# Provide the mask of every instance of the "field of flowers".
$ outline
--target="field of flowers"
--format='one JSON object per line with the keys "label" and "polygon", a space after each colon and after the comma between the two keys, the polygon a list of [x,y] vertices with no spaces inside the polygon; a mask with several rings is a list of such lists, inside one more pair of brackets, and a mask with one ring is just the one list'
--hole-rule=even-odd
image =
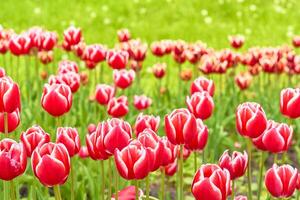
{"label": "field of flowers", "polygon": [[300,57],[299,53],[300,43],[300,2],[294,0],[254,1],[240,0],[194,1],[172,0],[132,0],[128,1],[64,0],[47,1],[31,0],[9,0],[1,2],[0,23],[0,166],[0,195],[2,199],[102,200],[107,199],[130,200],[138,199],[183,200],[227,200],[300,199],[300,143],[299,139],[300,95]]}

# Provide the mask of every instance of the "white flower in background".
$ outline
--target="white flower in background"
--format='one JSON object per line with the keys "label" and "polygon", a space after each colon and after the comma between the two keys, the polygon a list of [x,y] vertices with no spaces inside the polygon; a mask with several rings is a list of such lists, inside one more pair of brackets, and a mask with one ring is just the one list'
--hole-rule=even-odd
{"label": "white flower in background", "polygon": [[208,16],[204,18],[204,22],[207,24],[211,24],[212,22],[212,18]]}
{"label": "white flower in background", "polygon": [[256,12],[257,6],[254,4],[253,4],[249,6],[249,10],[254,12],[255,10]]}
{"label": "white flower in background", "polygon": [[41,12],[41,8],[37,7],[35,8],[34,9],[34,14],[39,15]]}
{"label": "white flower in background", "polygon": [[111,23],[111,19],[109,18],[104,18],[103,22],[106,26],[107,25]]}
{"label": "white flower in background", "polygon": [[206,9],[202,9],[201,12],[202,17],[203,16],[207,16],[208,15],[208,11]]}

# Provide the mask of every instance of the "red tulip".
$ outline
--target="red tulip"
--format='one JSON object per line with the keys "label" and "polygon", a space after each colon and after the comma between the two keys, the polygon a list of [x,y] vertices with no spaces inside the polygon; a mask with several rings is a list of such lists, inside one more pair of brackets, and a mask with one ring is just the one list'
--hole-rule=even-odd
{"label": "red tulip", "polygon": [[218,166],[214,164],[206,164],[201,166],[199,170],[196,172],[192,185],[192,192],[196,200],[226,200],[228,195],[229,195],[230,189],[230,173],[225,169],[223,170]]}
{"label": "red tulip", "polygon": [[14,82],[10,78],[5,76],[5,77],[0,78],[0,89],[1,87],[0,94],[0,112],[4,112],[11,113],[15,111],[16,109],[20,110],[21,108],[20,92],[18,84]]}
{"label": "red tulip", "polygon": [[248,73],[244,73],[240,74],[239,73],[236,77],[235,75],[235,82],[240,89],[240,90],[244,90],[248,88],[249,88],[250,85],[252,80],[252,76]]}
{"label": "red tulip", "polygon": [[9,181],[24,173],[26,169],[27,161],[26,156],[26,152],[22,143],[18,143],[11,139],[6,138],[0,141],[0,163],[1,167],[0,174],[0,179],[7,181]]}
{"label": "red tulip", "polygon": [[39,51],[37,57],[38,55],[38,57],[42,64],[43,63],[45,65],[46,65],[52,62],[53,60],[53,52],[51,51]]}
{"label": "red tulip", "polygon": [[215,87],[214,82],[211,80],[207,79],[203,77],[198,77],[200,78],[195,79],[191,85],[190,91],[192,95],[193,94],[196,92],[198,92],[207,91],[213,98]]}
{"label": "red tulip", "polygon": [[117,33],[119,42],[126,42],[130,40],[131,39],[131,35],[128,29],[119,29]]}
{"label": "red tulip", "polygon": [[297,48],[300,47],[300,36],[294,36],[292,40],[292,42],[293,46]]}
{"label": "red tulip", "polygon": [[79,149],[78,156],[83,159],[84,159],[89,157],[89,153],[87,147],[85,146],[81,146],[80,151]]}
{"label": "red tulip", "polygon": [[145,44],[140,42],[134,45],[131,45],[130,50],[130,52],[132,59],[138,62],[141,62],[145,60],[147,51],[147,44]]}
{"label": "red tulip", "polygon": [[72,105],[72,93],[70,87],[64,84],[56,84],[48,85],[50,84],[45,84],[42,97],[41,100],[42,107],[51,115],[55,117],[61,116],[69,111]]}
{"label": "red tulip", "polygon": [[58,73],[61,74],[72,72],[78,73],[79,71],[79,69],[77,63],[72,61],[66,60],[62,60],[64,61],[60,61],[58,65]]}
{"label": "red tulip", "polygon": [[283,165],[279,167],[275,164],[274,164],[272,168],[271,168],[266,172],[265,179],[265,185],[267,189],[273,197],[282,198],[288,198],[292,196],[296,188],[298,175],[297,169],[289,165]]}
{"label": "red tulip", "polygon": [[7,76],[6,75],[5,69],[1,67],[0,68],[0,78]]}
{"label": "red tulip", "polygon": [[134,98],[134,105],[137,110],[144,110],[148,108],[150,105],[151,107],[152,101],[152,99],[144,95],[139,96],[135,95]]}
{"label": "red tulip", "polygon": [[36,125],[26,130],[26,132],[22,132],[20,139],[24,146],[27,154],[27,157],[31,157],[32,153],[37,147],[41,146],[46,143],[50,142],[50,135],[44,131],[41,127]]}
{"label": "red tulip", "polygon": [[73,51],[78,58],[82,58],[82,56],[85,50],[86,46],[85,42],[82,41],[78,43],[79,44],[73,46]]}
{"label": "red tulip", "polygon": [[300,190],[300,173],[298,173],[297,183],[296,188],[298,190]]}
{"label": "red tulip", "polygon": [[166,48],[165,45],[164,45],[160,42],[153,42],[151,45],[151,50],[153,54],[154,55],[159,57],[163,56],[166,52]]}
{"label": "red tulip", "polygon": [[[191,153],[191,150],[187,149],[184,145],[183,152],[183,159],[184,161],[188,159]],[[177,158],[180,158],[180,147],[178,144],[176,147],[175,145],[175,150],[177,153]]]}
{"label": "red tulip", "polygon": [[135,72],[132,70],[127,70],[123,69],[125,70],[114,70],[113,72],[113,76],[114,82],[116,86],[122,89],[125,89],[131,85],[135,77]]}
{"label": "red tulip", "polygon": [[267,126],[266,130],[264,132],[260,137],[253,139],[253,142],[258,149],[268,151],[274,153],[281,153],[287,151],[290,146],[292,142],[293,132],[293,128],[290,126],[286,124],[282,123],[278,123],[272,120],[269,120]]}
{"label": "red tulip", "polygon": [[81,143],[80,145],[80,140],[78,132],[76,128],[66,127],[60,127],[58,128],[57,129],[57,135],[56,142],[59,143],[63,144],[67,149],[70,157],[72,157],[78,153],[80,149]]}
{"label": "red tulip", "polygon": [[112,86],[104,84],[98,84],[96,87],[96,92],[95,97],[97,101],[100,105],[107,105],[112,98],[114,97],[115,93],[115,88]]}
{"label": "red tulip", "polygon": [[228,170],[230,174],[231,180],[233,180],[243,176],[245,173],[247,169],[248,163],[248,156],[246,152],[242,153],[235,151],[234,151],[230,157],[229,153],[229,150],[226,150],[222,155],[219,160],[219,165],[222,169],[226,169]]}
{"label": "red tulip", "polygon": [[153,157],[152,157],[149,149],[145,149],[139,142],[135,141],[123,149],[121,151],[117,149],[114,154],[115,162],[117,169],[119,173],[123,178],[127,180],[138,179],[143,179],[148,175],[153,164]]}
{"label": "red tulip", "polygon": [[203,123],[201,119],[197,119],[197,134],[195,134],[192,132],[187,131],[186,135],[185,136],[185,148],[186,148],[193,151],[200,151],[204,149],[207,143],[208,137],[208,129]]}
{"label": "red tulip", "polygon": [[240,196],[236,196],[234,200],[248,200],[247,197],[248,196],[238,195]]}
{"label": "red tulip", "polygon": [[177,150],[176,146],[171,143],[165,136],[161,138],[159,142],[163,145],[163,151],[160,155],[163,159],[162,158],[161,166],[165,166],[169,165],[175,161],[177,157]]}
{"label": "red tulip", "polygon": [[[20,114],[19,109],[16,109],[16,110],[10,113],[7,113],[8,129],[8,133],[13,132],[18,126],[20,122]],[[2,112],[0,112],[0,132],[4,133],[5,132],[4,121],[4,113]]]}
{"label": "red tulip", "polygon": [[243,136],[244,136],[252,138],[256,138],[260,136],[263,133],[267,126],[267,119],[262,107],[259,104],[251,102],[247,102],[238,106],[236,113],[236,126],[239,133]]}
{"label": "red tulip", "polygon": [[122,69],[126,68],[127,63],[129,58],[129,54],[125,51],[109,51],[108,53],[107,51],[106,59],[109,66],[114,69]]}
{"label": "red tulip", "polygon": [[199,118],[203,120],[207,119],[212,115],[214,108],[214,104],[213,99],[208,92],[204,91],[203,92],[199,92],[193,93],[191,97],[187,97],[186,99],[186,103],[188,108],[190,112],[194,114],[196,118]]}
{"label": "red tulip", "polygon": [[172,176],[176,173],[178,168],[177,165],[178,162],[176,158],[173,162],[163,167],[164,173],[168,176]]}
{"label": "red tulip", "polygon": [[193,114],[192,114],[186,109],[176,109],[170,114],[165,116],[165,132],[167,136],[171,143],[175,145],[182,144],[184,144],[187,139],[188,141],[187,135],[191,134],[192,135],[196,135],[198,134],[197,123],[196,119]]}
{"label": "red tulip", "polygon": [[73,26],[70,26],[69,28],[65,30],[63,34],[64,34],[64,41],[63,46],[64,46],[66,50],[72,50],[69,48],[77,44],[82,40],[81,35],[81,31],[80,29]]}
{"label": "red tulip", "polygon": [[[125,188],[120,191],[118,191],[118,199],[121,200],[136,200],[136,193],[135,186],[129,186]],[[138,189],[139,194],[138,195],[138,199],[142,199],[143,194],[144,195],[142,190],[140,189]],[[115,200],[114,194],[111,199],[111,200]]]}
{"label": "red tulip", "polygon": [[82,59],[88,61],[95,63],[98,63],[104,61],[106,57],[106,48],[103,46],[98,44],[94,44],[86,47],[82,56]]}
{"label": "red tulip", "polygon": [[280,96],[280,110],[282,114],[290,118],[292,118],[294,119],[299,117],[300,115],[300,89],[298,88],[295,89],[289,88],[282,90]]}
{"label": "red tulip", "polygon": [[235,36],[231,36],[229,37],[230,43],[233,48],[238,49],[242,47],[244,43],[245,38],[243,37],[245,36],[237,35]]}
{"label": "red tulip", "polygon": [[115,97],[114,97],[110,100],[107,107],[107,111],[109,115],[113,117],[117,117],[117,118],[125,116],[128,112],[129,111],[128,106],[128,101],[126,96],[121,96],[117,98]]}
{"label": "red tulip", "polygon": [[95,131],[96,131],[97,126],[95,124],[91,123],[90,125],[89,123],[87,130],[88,128],[88,133],[90,134],[94,132]]}
{"label": "red tulip", "polygon": [[159,79],[163,78],[165,75],[166,71],[166,67],[167,67],[165,63],[158,63],[154,65],[152,69],[152,71],[155,77]]}
{"label": "red tulip", "polygon": [[57,144],[50,142],[51,143],[46,143],[40,147],[37,147],[33,152],[31,161],[32,167],[32,171],[33,169],[35,175],[39,180],[42,184],[48,187],[64,184],[68,177],[70,170],[70,158],[68,152],[66,148],[63,144]]}
{"label": "red tulip", "polygon": [[9,44],[9,48],[12,54],[17,56],[29,54],[30,50],[32,46],[31,40],[27,34],[23,34],[19,35],[15,35],[10,39]]}
{"label": "red tulip", "polygon": [[58,39],[56,34],[53,32],[43,32],[36,37],[34,42],[36,46],[40,50],[47,51],[52,51],[56,44]]}
{"label": "red tulip", "polygon": [[50,85],[55,84],[64,84],[70,87],[70,88],[72,92],[73,93],[77,92],[80,86],[80,75],[74,72],[67,72],[69,73],[65,73],[54,76],[53,75],[49,77],[49,81],[48,82]]}
{"label": "red tulip", "polygon": [[6,54],[9,49],[9,42],[5,40],[1,40],[0,38],[0,54]]}
{"label": "red tulip", "polygon": [[160,119],[160,117],[158,116],[156,117],[152,115],[143,115],[143,113],[140,113],[136,119],[136,121],[134,127],[136,135],[138,136],[140,132],[142,132],[144,129],[149,128],[155,132],[157,132],[159,127]]}

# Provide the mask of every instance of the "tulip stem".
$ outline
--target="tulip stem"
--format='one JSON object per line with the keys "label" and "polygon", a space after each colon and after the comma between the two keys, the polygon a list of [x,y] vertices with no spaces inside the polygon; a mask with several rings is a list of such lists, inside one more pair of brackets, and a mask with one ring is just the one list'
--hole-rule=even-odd
{"label": "tulip stem", "polygon": [[74,161],[73,164],[71,163],[71,200],[74,200],[75,199],[74,184],[75,183],[74,178],[75,178],[73,165],[74,165]]}
{"label": "tulip stem", "polygon": [[116,166],[115,169],[115,173],[114,171],[115,177],[115,189],[116,195],[115,196],[115,200],[118,200],[118,192],[119,194],[118,187],[118,183],[119,179],[118,181],[119,176],[118,178],[118,172]]}
{"label": "tulip stem", "polygon": [[251,173],[251,169],[252,153],[252,144],[251,142],[253,141],[249,140],[248,141],[247,147],[248,149],[248,154],[249,158],[248,163],[248,168],[247,173],[248,171],[248,194],[249,200],[252,200],[252,191],[251,186],[252,180]]}
{"label": "tulip stem", "polygon": [[11,180],[10,182],[9,180],[10,188],[11,200],[16,200],[16,196],[14,184],[13,180]]}
{"label": "tulip stem", "polygon": [[8,113],[6,112],[4,112],[4,126],[5,138],[8,138]]}
{"label": "tulip stem", "polygon": [[53,188],[54,190],[55,200],[62,200],[61,196],[60,189],[59,185],[55,185]]}
{"label": "tulip stem", "polygon": [[300,195],[300,191],[295,191],[297,192],[296,196],[296,200],[299,200],[300,198],[299,199]]}
{"label": "tulip stem", "polygon": [[197,152],[194,152],[194,170],[196,173],[197,169]]}
{"label": "tulip stem", "polygon": [[111,159],[110,157],[108,161],[109,163],[108,173],[109,179],[109,186],[108,197],[111,197],[112,191],[112,175],[111,171],[112,167],[111,163]]}
{"label": "tulip stem", "polygon": [[274,154],[274,160],[273,161],[275,165],[277,162],[277,158],[278,154]]}
{"label": "tulip stem", "polygon": [[139,191],[138,184],[138,180],[135,180],[135,199],[138,200],[139,196]]}
{"label": "tulip stem", "polygon": [[262,150],[261,154],[260,159],[261,157],[260,162],[260,168],[259,177],[258,182],[259,180],[258,185],[257,200],[261,200],[260,199],[262,184],[262,180],[264,165],[264,153]]}
{"label": "tulip stem", "polygon": [[8,182],[3,180],[3,187],[4,193],[3,191],[4,197],[4,199],[9,199],[9,191]]}
{"label": "tulip stem", "polygon": [[205,150],[203,148],[202,153],[202,164],[206,163],[205,162]]}
{"label": "tulip stem", "polygon": [[178,191],[180,195],[179,198],[181,200],[183,200],[183,150],[184,146],[182,145],[180,145],[180,151],[179,166],[178,164],[179,168],[179,179],[180,177],[179,184],[179,191]]}
{"label": "tulip stem", "polygon": [[105,181],[104,172],[104,160],[101,160],[100,163],[101,177],[101,182],[102,182],[101,186],[102,200],[106,199],[105,198],[105,194],[104,196],[105,190],[105,183],[104,179]]}
{"label": "tulip stem", "polygon": [[160,171],[162,172],[161,177],[161,199],[166,199],[164,198],[165,196],[164,192],[165,188],[165,170],[163,169]]}
{"label": "tulip stem", "polygon": [[150,181],[149,178],[150,180],[149,176],[150,176],[149,174],[146,178],[146,200],[149,200],[150,192]]}
{"label": "tulip stem", "polygon": [[232,181],[232,195],[231,193],[232,200],[234,200],[235,196],[235,183],[233,179]]}

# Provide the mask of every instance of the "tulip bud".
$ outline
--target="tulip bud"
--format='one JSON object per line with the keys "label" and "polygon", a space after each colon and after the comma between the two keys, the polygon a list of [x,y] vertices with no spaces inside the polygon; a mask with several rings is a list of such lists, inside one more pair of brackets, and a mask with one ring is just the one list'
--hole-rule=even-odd
{"label": "tulip bud", "polygon": [[31,40],[27,34],[23,34],[19,35],[16,35],[11,38],[9,42],[9,48],[12,54],[17,56],[29,54],[30,50],[32,46]]}
{"label": "tulip bud", "polygon": [[[118,198],[121,200],[135,200],[136,196],[136,190],[135,186],[129,186],[125,188],[120,191],[118,191]],[[143,191],[140,189],[138,189],[138,199],[142,199],[142,198],[144,195]],[[111,200],[115,200],[115,195],[113,195],[111,199]]]}
{"label": "tulip bud", "polygon": [[226,169],[228,170],[230,174],[231,180],[233,180],[240,177],[244,175],[247,169],[248,163],[248,156],[246,152],[242,153],[234,151],[230,157],[229,152],[228,154],[229,150],[226,150],[222,155],[219,160],[219,165],[222,169]]}
{"label": "tulip bud", "polygon": [[7,181],[9,181],[24,173],[26,169],[27,161],[26,156],[26,152],[22,143],[18,143],[11,139],[6,138],[0,141],[0,163],[1,167],[0,174],[0,179]]}
{"label": "tulip bud", "polygon": [[125,51],[109,51],[106,56],[106,59],[109,66],[114,69],[122,69],[126,68],[126,67],[129,57],[128,53]]}
{"label": "tulip bud", "polygon": [[96,125],[91,123],[90,125],[89,123],[87,130],[88,128],[88,133],[90,134],[94,132],[95,131],[96,131],[97,126]]}
{"label": "tulip bud", "polygon": [[100,105],[107,105],[112,98],[114,97],[115,93],[115,88],[112,86],[104,84],[98,84],[96,87],[95,97],[97,101]]}
{"label": "tulip bud", "polygon": [[103,46],[98,44],[94,44],[86,47],[83,53],[82,58],[83,60],[88,61],[95,63],[98,63],[104,61],[106,57],[106,48]]}
{"label": "tulip bud", "polygon": [[68,151],[70,157],[72,157],[78,153],[80,149],[81,143],[80,145],[80,140],[78,132],[76,128],[66,127],[61,127],[57,128],[57,135],[56,142],[64,145]]}
{"label": "tulip bud", "polygon": [[79,69],[77,63],[72,61],[67,60],[63,60],[59,62],[58,67],[58,74],[62,74],[72,72],[78,73],[79,71]]}
{"label": "tulip bud", "polygon": [[121,29],[117,31],[118,38],[119,42],[126,42],[130,40],[131,39],[131,35],[128,29]]}
{"label": "tulip bud", "polygon": [[164,173],[168,176],[172,176],[176,173],[178,168],[177,166],[177,162],[178,162],[176,158],[173,162],[163,167]]}
{"label": "tulip bud", "polygon": [[[64,41],[65,45],[69,46],[73,46],[77,44],[81,41],[82,37],[81,39],[81,31],[80,29],[73,26],[70,26],[69,28],[65,30],[63,34],[64,36]],[[67,48],[66,50],[68,50]]]}
{"label": "tulip bud", "polygon": [[72,93],[70,87],[64,84],[56,84],[48,85],[50,84],[45,84],[41,100],[42,107],[51,115],[55,117],[58,117],[68,112],[70,109],[72,105]]}
{"label": "tulip bud", "polygon": [[238,49],[242,47],[244,43],[245,38],[243,37],[245,36],[237,35],[235,36],[230,36],[229,39],[230,43],[233,48]]}
{"label": "tulip bud", "polygon": [[213,98],[215,87],[214,82],[211,80],[207,79],[203,77],[198,77],[200,78],[195,79],[191,85],[190,92],[192,94],[196,93],[194,92],[198,92],[207,91]]}
{"label": "tulip bud", "polygon": [[34,151],[32,155],[32,161],[31,159],[32,169],[36,177],[37,177],[42,184],[48,187],[64,184],[68,177],[70,170],[70,158],[68,152],[66,148],[63,144],[57,144],[50,142],[51,143],[46,143],[40,147],[37,147]]}
{"label": "tulip bud", "polygon": [[114,70],[113,72],[113,76],[114,82],[116,86],[122,89],[125,89],[131,85],[135,77],[135,72],[132,70],[128,70],[128,71],[124,69],[125,70]]}
{"label": "tulip bud", "polygon": [[300,36],[294,36],[292,40],[292,42],[293,46],[297,48],[300,47]]}
{"label": "tulip bud", "polygon": [[297,169],[289,165],[283,165],[279,167],[275,164],[274,164],[272,168],[271,168],[266,172],[265,179],[265,185],[270,194],[274,197],[281,198],[288,198],[292,196],[296,188],[298,175]]}
{"label": "tulip bud", "polygon": [[174,162],[175,159],[176,161],[177,155],[177,150],[176,146],[171,143],[165,136],[161,138],[159,142],[163,145],[163,151],[160,155],[163,159],[162,158],[161,166],[166,166]]}
{"label": "tulip bud", "polygon": [[84,159],[89,157],[89,153],[87,147],[85,146],[81,146],[80,151],[79,149],[78,156],[83,159]]}
{"label": "tulip bud", "polygon": [[144,129],[149,128],[155,132],[157,132],[158,128],[159,128],[160,118],[159,116],[156,117],[152,115],[143,115],[143,113],[141,113],[137,116],[136,121],[134,127],[136,135],[138,136],[140,132],[142,132]]}
{"label": "tulip bud", "polygon": [[18,109],[19,111],[21,108],[20,92],[18,84],[14,82],[9,77],[3,76],[5,77],[0,78],[0,89],[1,87],[0,96],[0,112],[4,112],[11,113]]}
{"label": "tulip bud", "polygon": [[247,102],[238,106],[236,113],[236,123],[237,131],[243,136],[244,136],[252,138],[256,138],[260,136],[263,133],[267,126],[267,119],[262,107],[258,104],[253,102]]}
{"label": "tulip bud", "polygon": [[299,117],[300,115],[300,89],[298,88],[295,89],[289,88],[282,90],[280,96],[280,110],[282,114],[290,118],[294,119]]}
{"label": "tulip bud", "polygon": [[26,132],[22,132],[20,139],[24,146],[27,154],[27,157],[31,157],[32,153],[37,147],[41,146],[46,143],[50,142],[50,135],[43,130],[40,126],[34,126],[26,130]]}
{"label": "tulip bud", "polygon": [[153,42],[151,45],[151,50],[152,54],[158,57],[162,57],[166,52],[166,48],[165,45],[164,45],[160,42]]}
{"label": "tulip bud", "polygon": [[166,71],[166,67],[167,67],[166,63],[158,63],[154,65],[152,69],[152,71],[155,77],[159,79],[163,78],[165,75]]}
{"label": "tulip bud", "polygon": [[207,119],[212,115],[214,108],[214,104],[213,99],[208,92],[204,91],[202,92],[197,92],[193,94],[192,95],[191,97],[187,97],[186,102],[188,108],[190,112],[194,114],[196,118],[199,118],[203,120]]}
{"label": "tulip bud", "polygon": [[152,99],[147,97],[148,96],[143,95],[139,96],[135,95],[134,98],[134,105],[137,110],[143,110],[147,109],[150,105],[151,107],[152,101]]}
{"label": "tulip bud", "polygon": [[204,149],[207,143],[208,137],[208,129],[203,123],[201,119],[197,119],[197,134],[193,134],[193,132],[187,132],[187,134],[185,136],[185,147],[190,150],[195,151],[200,151]]}
{"label": "tulip bud", "polygon": [[121,96],[117,98],[115,97],[114,97],[110,100],[107,107],[107,111],[109,115],[113,117],[117,117],[117,118],[125,116],[128,112],[129,111],[128,106],[128,101],[126,96]]}
{"label": "tulip bud", "polygon": [[246,73],[242,74],[240,74],[235,77],[235,82],[240,89],[240,90],[244,90],[248,88],[249,88],[250,85],[252,80],[252,76],[250,74]]}
{"label": "tulip bud", "polygon": [[[7,113],[8,129],[8,133],[13,132],[18,126],[20,122],[20,114],[19,109],[16,109],[16,110],[10,113]],[[0,132],[5,133],[5,130],[4,123],[0,123]],[[4,122],[4,115],[6,115],[2,112],[0,112],[0,122]]]}

